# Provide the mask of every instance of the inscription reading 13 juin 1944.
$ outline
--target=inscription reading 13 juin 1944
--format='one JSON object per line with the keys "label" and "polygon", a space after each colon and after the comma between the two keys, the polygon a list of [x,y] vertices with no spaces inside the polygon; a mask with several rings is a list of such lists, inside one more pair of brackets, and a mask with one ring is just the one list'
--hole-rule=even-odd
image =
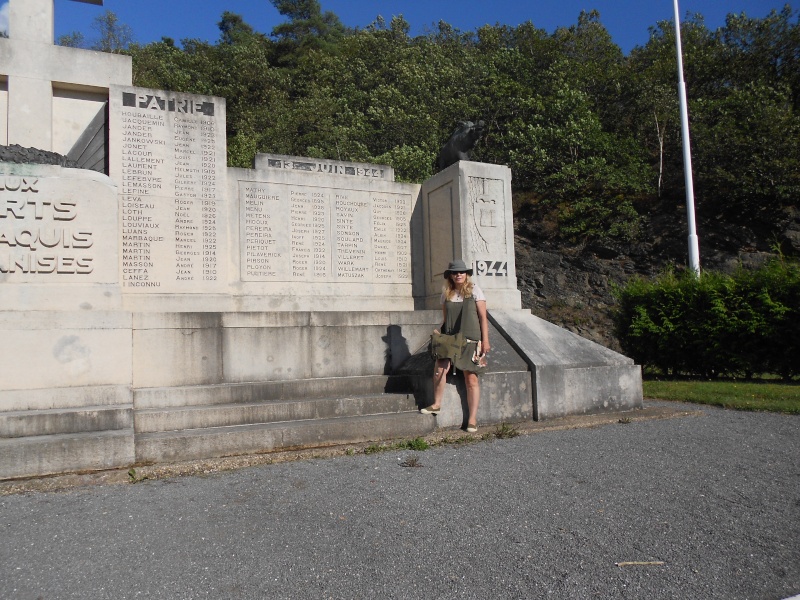
{"label": "inscription reading 13 juin 1944", "polygon": [[137,90],[137,93],[121,92],[121,117],[122,281],[125,288],[161,288],[157,291],[190,291],[203,288],[222,279],[219,264],[220,197],[222,193],[222,178],[218,172],[226,160],[217,147],[219,114],[214,102],[191,97]]}

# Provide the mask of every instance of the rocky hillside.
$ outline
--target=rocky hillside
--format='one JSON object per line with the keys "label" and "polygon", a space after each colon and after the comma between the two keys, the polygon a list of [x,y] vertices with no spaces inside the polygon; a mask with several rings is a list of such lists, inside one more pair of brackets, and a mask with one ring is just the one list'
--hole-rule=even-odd
{"label": "rocky hillside", "polygon": [[[632,276],[654,277],[670,264],[683,269],[689,260],[685,206],[675,206],[651,215],[647,226],[646,243],[635,245],[602,245],[570,246],[558,242],[555,233],[546,220],[529,209],[518,210],[515,216],[516,248],[516,270],[524,308],[530,308],[534,314],[598,343],[619,351],[619,344],[613,333],[611,314],[614,304],[613,285],[623,285]],[[699,237],[701,269],[730,273],[740,264],[746,267],[757,267],[771,256],[776,242],[787,255],[800,256],[800,209],[791,208],[763,223],[737,224],[727,222],[718,217],[705,217],[698,212],[697,232]]]}

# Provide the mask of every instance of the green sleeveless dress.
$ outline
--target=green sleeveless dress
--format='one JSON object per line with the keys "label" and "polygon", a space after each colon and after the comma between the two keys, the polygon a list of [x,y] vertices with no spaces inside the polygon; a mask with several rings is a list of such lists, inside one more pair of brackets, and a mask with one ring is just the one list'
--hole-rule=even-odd
{"label": "green sleeveless dress", "polygon": [[451,335],[461,332],[466,339],[466,346],[459,358],[454,361],[454,367],[459,370],[481,374],[486,370],[473,362],[472,358],[476,351],[478,342],[481,338],[480,322],[478,318],[476,302],[474,297],[469,297],[460,302],[445,301],[445,322],[442,332]]}

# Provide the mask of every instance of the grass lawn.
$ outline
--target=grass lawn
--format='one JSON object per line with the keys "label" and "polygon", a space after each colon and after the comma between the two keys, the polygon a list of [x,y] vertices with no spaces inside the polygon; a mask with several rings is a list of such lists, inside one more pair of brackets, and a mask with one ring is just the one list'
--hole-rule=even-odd
{"label": "grass lawn", "polygon": [[643,381],[644,398],[680,401],[719,406],[738,410],[767,411],[791,414],[800,414],[800,385],[768,382],[712,381],[661,380],[652,379]]}

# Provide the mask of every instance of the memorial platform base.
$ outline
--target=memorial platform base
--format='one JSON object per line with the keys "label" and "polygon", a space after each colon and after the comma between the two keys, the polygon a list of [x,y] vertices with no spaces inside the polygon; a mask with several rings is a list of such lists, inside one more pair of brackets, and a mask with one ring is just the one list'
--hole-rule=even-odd
{"label": "memorial platform base", "polygon": [[[417,437],[438,429],[465,425],[466,397],[461,374],[451,375],[439,417],[420,415],[417,408],[432,404],[432,361],[426,348],[431,331],[440,324],[440,310],[384,312],[135,313],[86,311],[76,313],[0,312],[0,335],[6,342],[0,360],[0,479],[14,478],[361,442]],[[480,425],[641,408],[641,370],[628,359],[520,310],[490,312],[492,349],[489,370],[481,379]]]}
{"label": "memorial platform base", "polygon": [[136,464],[264,452],[288,448],[313,447],[426,435],[434,424],[419,413],[407,379],[393,374],[411,354],[410,349],[424,344],[441,313],[432,311],[327,313],[323,312],[231,313],[138,313],[89,311],[78,312],[0,311],[0,335],[6,342],[0,354],[0,479],[132,466]]}

